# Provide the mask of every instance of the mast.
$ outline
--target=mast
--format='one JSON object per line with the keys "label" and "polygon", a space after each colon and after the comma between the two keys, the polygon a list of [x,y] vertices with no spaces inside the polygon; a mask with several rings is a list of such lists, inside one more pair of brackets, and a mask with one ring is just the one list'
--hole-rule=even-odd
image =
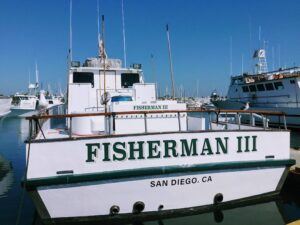
{"label": "mast", "polygon": [[106,58],[105,49],[104,30],[105,26],[104,21],[104,15],[102,15],[102,22],[101,39],[101,45],[102,49],[101,54],[101,58],[103,63],[103,67],[104,83],[104,87],[103,100],[105,107],[105,113],[107,113],[107,103],[108,97],[106,91],[106,67],[105,62]]}
{"label": "mast", "polygon": [[170,41],[169,28],[167,23],[166,28],[167,37],[168,47],[169,58],[170,74],[171,78],[172,92],[172,97],[174,100],[175,96],[175,87],[174,80],[173,65],[172,61],[171,46]]}
{"label": "mast", "polygon": [[123,0],[121,0],[122,16],[122,25],[123,41],[123,51],[124,57],[123,55],[124,59],[124,66],[126,69],[127,65],[126,49],[125,29],[125,20],[124,16],[125,18],[124,13],[124,4]]}
{"label": "mast", "polygon": [[71,66],[71,63],[73,59],[72,54],[72,0],[70,0],[70,14],[69,21],[70,25],[69,30],[69,66]]}
{"label": "mast", "polygon": [[35,72],[36,80],[35,87],[35,91],[36,93],[39,86],[39,74],[37,62],[35,64]]}

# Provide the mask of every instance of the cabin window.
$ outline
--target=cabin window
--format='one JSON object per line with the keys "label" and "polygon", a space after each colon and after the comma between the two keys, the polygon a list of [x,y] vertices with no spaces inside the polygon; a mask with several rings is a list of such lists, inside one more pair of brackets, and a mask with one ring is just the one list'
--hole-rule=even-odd
{"label": "cabin window", "polygon": [[290,80],[291,85],[292,84],[295,84],[295,80]]}
{"label": "cabin window", "polygon": [[248,86],[244,86],[242,87],[243,91],[244,92],[249,92],[249,90]]}
{"label": "cabin window", "polygon": [[265,86],[267,91],[274,90],[274,88],[273,83],[266,83]]}
{"label": "cabin window", "polygon": [[257,86],[257,90],[260,91],[265,91],[265,88],[263,84],[258,84]]}
{"label": "cabin window", "polygon": [[132,87],[134,83],[139,83],[140,77],[138,73],[122,73],[121,76],[121,86],[124,88]]}
{"label": "cabin window", "polygon": [[283,82],[275,82],[274,85],[276,89],[276,90],[280,90],[284,89],[284,87],[282,83]]}
{"label": "cabin window", "polygon": [[249,86],[250,92],[255,92],[256,90],[256,86],[255,85],[251,85]]}
{"label": "cabin window", "polygon": [[94,74],[91,72],[74,72],[73,75],[73,83],[90,83],[94,88]]}

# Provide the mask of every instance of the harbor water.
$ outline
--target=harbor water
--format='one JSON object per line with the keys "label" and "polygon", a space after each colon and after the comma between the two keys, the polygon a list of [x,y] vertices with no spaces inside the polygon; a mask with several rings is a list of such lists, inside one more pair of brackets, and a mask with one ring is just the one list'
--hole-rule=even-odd
{"label": "harbor water", "polygon": [[[28,122],[24,119],[13,117],[5,117],[0,120],[0,225],[7,225],[17,224],[24,225],[35,225],[42,224],[28,195],[21,187],[21,182],[25,169],[25,146],[24,142],[28,135]],[[171,225],[180,224],[271,224],[286,224],[300,219],[300,192],[285,184],[283,191],[280,196],[270,199],[263,200],[245,205],[233,205],[221,211],[213,212],[192,212],[194,213],[176,215],[172,218],[165,218],[153,221],[141,221],[133,223],[135,224],[173,224]],[[291,132],[291,147],[296,148],[300,147],[300,132]],[[239,185],[237,182],[235,185]]]}

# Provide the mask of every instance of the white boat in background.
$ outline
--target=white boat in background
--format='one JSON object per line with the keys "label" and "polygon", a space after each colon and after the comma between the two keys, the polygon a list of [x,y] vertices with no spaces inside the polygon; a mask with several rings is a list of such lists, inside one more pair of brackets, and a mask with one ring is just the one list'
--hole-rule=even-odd
{"label": "white boat in background", "polygon": [[62,96],[54,95],[50,93],[43,90],[40,90],[39,85],[38,73],[37,64],[36,67],[36,80],[35,84],[29,83],[28,88],[28,93],[24,94],[21,94],[17,93],[13,96],[12,100],[12,104],[11,108],[12,112],[12,116],[26,117],[32,115],[37,114],[42,110],[50,109],[50,108],[64,104],[63,98]]}
{"label": "white boat in background", "polygon": [[[286,121],[289,128],[300,128],[300,67],[296,67],[268,72],[267,69],[266,54],[264,49],[260,49],[255,52],[254,57],[258,59],[257,68],[257,73],[253,74],[249,74],[245,73],[241,75],[231,77],[231,80],[226,99],[222,99],[216,94],[212,96],[212,101],[217,108],[224,109],[244,109],[247,103],[252,110],[277,111],[286,113]],[[278,118],[274,117],[270,117],[270,122],[274,124],[278,123],[282,123],[282,121],[278,121]]]}
{"label": "white boat in background", "polygon": [[32,84],[29,80],[28,88],[28,92],[23,94],[19,93],[17,93],[13,96],[12,100],[12,104],[11,108],[13,117],[14,116],[18,116],[34,114],[37,112],[39,103],[38,92],[39,94],[39,80],[38,75],[39,77],[37,65],[36,63],[35,75],[36,77],[36,82]]}
{"label": "white boat in background", "polygon": [[6,116],[7,115],[11,112],[10,107],[11,109],[11,105],[12,99],[9,97],[4,96],[0,95],[0,117]]}
{"label": "white boat in background", "polygon": [[33,113],[37,110],[38,106],[38,97],[34,95],[16,93],[13,97],[12,100],[12,107],[11,105],[12,114],[17,116],[25,114],[31,112]]}
{"label": "white boat in background", "polygon": [[[130,218],[139,215],[159,215],[174,214],[180,210],[210,208],[279,193],[290,166],[296,163],[290,159],[290,136],[288,130],[269,128],[265,116],[245,111],[228,112],[214,111],[188,111],[185,103],[179,103],[175,100],[157,100],[155,84],[145,83],[140,64],[129,68],[122,68],[120,60],[107,59],[102,53],[101,57],[87,59],[85,63],[73,62],[69,69],[67,115],[43,115],[27,118],[30,122],[30,136],[26,145],[26,173],[23,185],[30,195],[42,220],[51,223],[81,220]],[[67,123],[65,129],[57,129],[51,126],[51,119],[66,118]],[[251,117],[251,124],[243,124],[241,118],[246,114]],[[256,120],[262,120],[265,126],[261,127],[255,126]],[[203,113],[211,113],[218,118],[204,117]],[[189,112],[199,112],[200,116],[195,117]],[[282,114],[272,113],[278,117]]]}

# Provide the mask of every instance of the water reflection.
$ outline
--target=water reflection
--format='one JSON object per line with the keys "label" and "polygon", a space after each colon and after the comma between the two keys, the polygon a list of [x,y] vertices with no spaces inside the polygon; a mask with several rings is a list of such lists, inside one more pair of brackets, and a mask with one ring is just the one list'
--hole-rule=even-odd
{"label": "water reflection", "polygon": [[23,118],[20,119],[19,128],[19,136],[18,140],[20,144],[23,144],[26,139],[28,138],[29,132],[29,121]]}
{"label": "water reflection", "polygon": [[6,196],[8,192],[12,186],[14,179],[12,167],[12,164],[1,155],[0,156],[0,198],[6,197]]}

